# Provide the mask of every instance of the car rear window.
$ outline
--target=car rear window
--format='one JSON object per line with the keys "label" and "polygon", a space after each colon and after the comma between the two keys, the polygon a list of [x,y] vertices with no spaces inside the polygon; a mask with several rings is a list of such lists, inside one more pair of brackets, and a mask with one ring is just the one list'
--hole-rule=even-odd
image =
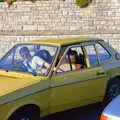
{"label": "car rear window", "polygon": [[96,46],[97,51],[99,58],[100,62],[102,62],[110,58],[111,56],[109,52],[101,45],[97,43]]}
{"label": "car rear window", "polygon": [[99,64],[97,55],[94,45],[88,45],[86,46],[85,47],[86,51],[88,56],[90,67],[97,67]]}

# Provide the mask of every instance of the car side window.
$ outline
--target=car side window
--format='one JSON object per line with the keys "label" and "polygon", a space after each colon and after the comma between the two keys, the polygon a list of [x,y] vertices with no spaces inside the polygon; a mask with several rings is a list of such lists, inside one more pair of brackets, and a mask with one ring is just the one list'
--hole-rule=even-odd
{"label": "car side window", "polygon": [[62,58],[62,62],[61,60],[60,65],[57,70],[57,74],[63,73],[66,72],[71,71],[70,62],[68,58],[68,54],[67,54]]}
{"label": "car side window", "polygon": [[9,51],[5,57],[2,58],[4,59],[1,59],[0,63],[1,65],[11,67],[11,65],[13,61],[14,51],[15,49],[14,48],[10,50],[10,53]]}
{"label": "car side window", "polygon": [[84,55],[82,47],[78,46],[74,46],[76,47],[71,47],[70,50],[72,50],[68,52],[71,52],[69,54],[72,68],[72,70],[80,70],[84,68],[86,68],[86,66],[85,55]]}
{"label": "car side window", "polygon": [[82,49],[79,45],[79,47],[77,46],[76,46],[69,48],[69,49],[66,54],[62,60],[60,65],[57,71],[57,73],[69,72],[70,71],[80,70],[84,68],[86,68],[85,57],[83,53]]}
{"label": "car side window", "polygon": [[100,62],[102,62],[110,58],[111,56],[108,52],[104,47],[97,43],[96,46],[97,51],[99,58]]}
{"label": "car side window", "polygon": [[85,46],[85,48],[87,53],[90,66],[91,67],[97,67],[99,64],[97,54],[95,48],[95,46],[93,45],[89,45]]}

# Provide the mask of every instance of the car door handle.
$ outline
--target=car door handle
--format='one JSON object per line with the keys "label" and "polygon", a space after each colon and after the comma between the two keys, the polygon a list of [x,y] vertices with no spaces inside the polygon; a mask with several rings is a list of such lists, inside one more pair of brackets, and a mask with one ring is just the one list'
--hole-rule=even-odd
{"label": "car door handle", "polygon": [[98,77],[100,75],[104,75],[106,73],[104,72],[97,72]]}

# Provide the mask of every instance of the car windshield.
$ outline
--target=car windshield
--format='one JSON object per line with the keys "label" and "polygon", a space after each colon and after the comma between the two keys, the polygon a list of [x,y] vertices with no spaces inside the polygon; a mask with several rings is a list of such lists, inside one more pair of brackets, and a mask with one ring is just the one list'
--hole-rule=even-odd
{"label": "car windshield", "polygon": [[53,61],[57,51],[57,47],[55,46],[39,44],[18,44],[8,51],[8,52],[5,56],[4,55],[0,61],[0,69],[3,69],[7,71],[15,71],[20,72],[31,73],[35,75],[47,75],[49,72],[51,68],[52,62]]}

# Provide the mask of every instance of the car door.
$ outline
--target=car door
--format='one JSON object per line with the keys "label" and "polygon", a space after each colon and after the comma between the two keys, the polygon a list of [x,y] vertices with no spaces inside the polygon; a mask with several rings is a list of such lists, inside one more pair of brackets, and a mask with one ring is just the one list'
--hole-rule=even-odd
{"label": "car door", "polygon": [[[61,60],[60,63],[57,68],[56,71],[53,76],[51,82],[52,91],[51,100],[51,112],[55,112],[67,109],[74,108],[80,106],[89,104],[97,102],[102,100],[102,96],[104,95],[107,77],[103,69],[99,64],[99,62],[95,47],[93,43],[92,44],[87,42],[87,43],[75,45],[76,46],[69,46]],[[70,49],[76,51],[78,56],[79,56],[82,54],[84,56],[84,60],[81,62],[85,61],[84,66],[83,68],[77,69],[74,68],[71,62],[71,59],[69,55],[69,51]],[[80,63],[80,64],[84,64],[82,63]]]}

